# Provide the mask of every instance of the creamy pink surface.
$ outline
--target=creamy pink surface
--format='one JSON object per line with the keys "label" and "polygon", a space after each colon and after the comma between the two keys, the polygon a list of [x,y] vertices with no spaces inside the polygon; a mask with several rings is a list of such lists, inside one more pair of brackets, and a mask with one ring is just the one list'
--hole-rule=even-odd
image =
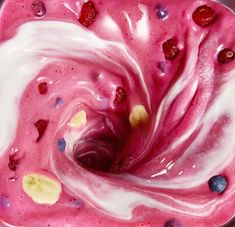
{"label": "creamy pink surface", "polygon": [[[3,150],[0,162],[0,195],[7,197],[7,206],[0,206],[0,220],[4,227],[8,223],[14,226],[161,226],[168,220],[174,218],[184,226],[220,226],[230,220],[235,213],[235,162],[234,155],[235,143],[231,139],[235,130],[235,110],[233,102],[235,91],[235,61],[221,66],[217,61],[218,51],[227,47],[235,50],[235,17],[228,9],[212,1],[180,1],[148,0],[138,1],[106,0],[94,1],[98,14],[93,24],[88,28],[84,28],[77,20],[83,1],[66,0],[45,0],[47,12],[43,18],[34,18],[31,9],[32,0],[7,0],[1,9],[0,30],[0,41],[2,46],[24,30],[23,25],[28,21],[38,23],[32,33],[36,36],[28,42],[18,43],[20,50],[12,50],[13,55],[19,51],[32,52],[41,61],[46,58],[46,63],[39,73],[32,77],[22,93],[14,99],[17,110],[14,114],[17,118],[16,131],[7,149]],[[108,172],[89,171],[77,164],[73,158],[73,145],[80,141],[85,141],[89,138],[97,137],[101,133],[109,138],[112,154],[112,165]],[[54,205],[37,205],[22,190],[22,177],[29,172],[37,172],[54,175],[62,184],[62,193],[58,202]],[[67,36],[63,32],[56,34],[64,25],[56,24],[54,31],[45,26],[56,21],[72,23],[79,27],[80,34],[91,34],[85,38],[89,42],[96,40],[98,43],[88,43],[87,49],[83,51],[81,46],[73,46],[73,39],[60,40],[66,44],[59,47],[64,51],[57,52],[42,45],[48,41],[52,43]],[[211,6],[217,14],[215,23],[206,27],[199,27],[192,21],[192,14],[197,7],[204,4]],[[147,126],[132,130],[128,120],[132,107],[138,104],[144,105],[150,117]],[[228,187],[224,193],[219,195],[210,191],[207,183],[212,175],[223,174],[228,178]],[[87,114],[87,124],[74,135],[67,124],[73,115],[80,110],[85,110]],[[173,61],[166,61],[162,49],[162,42],[175,37],[180,53]],[[49,120],[48,128],[40,141],[36,142],[38,134],[34,124],[39,119]],[[120,105],[114,105],[115,91],[118,86],[124,87],[128,98]],[[155,7],[159,3],[166,7],[169,14],[165,20],[161,20],[156,16]],[[15,171],[8,169],[9,155],[15,152],[19,163]],[[65,152],[58,152],[57,141],[61,136],[65,138],[67,144]],[[40,95],[37,87],[40,82],[48,82],[48,91],[46,95]],[[56,104],[57,97],[64,99],[62,103]],[[33,49],[34,43],[43,49]],[[0,84],[0,90],[8,89]],[[74,52],[66,53],[70,47]],[[105,45],[97,47],[99,42]],[[67,34],[70,38],[70,27]]]}

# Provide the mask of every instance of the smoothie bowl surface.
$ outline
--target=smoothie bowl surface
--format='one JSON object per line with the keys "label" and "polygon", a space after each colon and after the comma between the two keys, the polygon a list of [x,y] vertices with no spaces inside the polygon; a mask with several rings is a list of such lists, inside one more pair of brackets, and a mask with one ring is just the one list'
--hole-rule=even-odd
{"label": "smoothie bowl surface", "polygon": [[235,107],[232,102],[235,95],[235,62],[234,58],[235,44],[235,16],[229,9],[213,1],[191,0],[184,1],[178,0],[95,0],[91,1],[73,0],[5,0],[0,10],[0,100],[1,104],[0,119],[0,226],[25,226],[29,227],[54,226],[124,226],[173,227],[219,227],[231,220],[235,213]]}

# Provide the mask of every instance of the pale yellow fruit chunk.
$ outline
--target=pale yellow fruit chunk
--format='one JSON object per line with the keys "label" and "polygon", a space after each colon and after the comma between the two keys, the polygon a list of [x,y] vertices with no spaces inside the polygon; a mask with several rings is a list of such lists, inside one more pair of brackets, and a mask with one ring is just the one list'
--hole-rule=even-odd
{"label": "pale yellow fruit chunk", "polygon": [[129,121],[132,127],[135,128],[143,125],[146,124],[149,118],[149,116],[144,106],[142,105],[138,105],[134,106],[129,116]]}
{"label": "pale yellow fruit chunk", "polygon": [[35,173],[31,173],[26,175],[23,177],[23,189],[26,194],[35,202],[39,204],[48,204],[52,205],[56,203],[59,199],[61,192],[61,184],[57,181],[44,175],[42,175]]}
{"label": "pale yellow fruit chunk", "polygon": [[86,125],[87,119],[86,114],[87,113],[83,110],[75,114],[68,124],[70,127],[74,128],[78,128],[78,127]]}

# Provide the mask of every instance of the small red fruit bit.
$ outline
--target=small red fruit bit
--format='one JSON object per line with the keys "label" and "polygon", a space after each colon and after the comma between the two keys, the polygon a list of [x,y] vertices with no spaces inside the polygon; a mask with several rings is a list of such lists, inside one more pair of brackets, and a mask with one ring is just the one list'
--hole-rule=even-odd
{"label": "small red fruit bit", "polygon": [[46,120],[41,119],[36,122],[34,124],[37,129],[38,133],[39,134],[37,140],[36,138],[36,142],[39,142],[43,135],[44,135],[45,131],[46,130],[48,125],[48,121]]}
{"label": "small red fruit bit", "polygon": [[34,16],[37,17],[43,17],[46,13],[46,7],[44,2],[39,0],[34,0],[31,6],[31,10],[32,10]]}
{"label": "small red fruit bit", "polygon": [[166,59],[169,60],[173,60],[177,55],[179,51],[179,50],[176,45],[175,41],[172,39],[170,39],[168,40],[162,44],[162,48]]}
{"label": "small red fruit bit", "polygon": [[87,1],[89,2],[84,3],[82,7],[80,16],[78,20],[83,26],[88,27],[93,23],[95,19],[98,12],[97,11],[93,2],[91,1]]}
{"label": "small red fruit bit", "polygon": [[9,156],[9,160],[8,167],[10,170],[15,171],[17,167],[18,163],[19,164],[18,160],[15,159],[11,156]]}
{"label": "small red fruit bit", "polygon": [[208,5],[204,5],[200,6],[194,11],[193,15],[193,19],[196,24],[200,26],[206,26],[214,22],[216,17],[214,10],[212,8],[207,6]]}
{"label": "small red fruit bit", "polygon": [[226,49],[221,50],[218,55],[218,62],[223,64],[228,63],[234,60],[235,56],[235,53],[233,52],[234,51],[228,48],[224,48]]}
{"label": "small red fruit bit", "polygon": [[46,94],[48,90],[47,83],[45,82],[43,82],[39,84],[38,87],[39,92],[41,95],[45,95]]}
{"label": "small red fruit bit", "polygon": [[126,98],[126,93],[124,89],[125,88],[119,87],[117,87],[114,101],[114,104],[119,104],[123,102]]}

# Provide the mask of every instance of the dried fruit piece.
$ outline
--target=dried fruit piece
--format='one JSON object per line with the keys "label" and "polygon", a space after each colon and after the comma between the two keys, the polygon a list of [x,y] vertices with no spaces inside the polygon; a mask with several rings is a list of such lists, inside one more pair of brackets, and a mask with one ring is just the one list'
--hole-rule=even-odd
{"label": "dried fruit piece", "polygon": [[93,23],[96,17],[98,12],[97,11],[93,2],[91,1],[87,1],[89,2],[84,3],[82,7],[80,16],[78,20],[83,26],[88,27]]}
{"label": "dried fruit piece", "polygon": [[142,105],[137,105],[133,107],[132,111],[129,116],[129,121],[132,127],[135,128],[141,126],[146,123],[147,123],[147,122],[149,118],[149,116],[144,106]]}
{"label": "dried fruit piece", "polygon": [[218,55],[218,62],[223,64],[231,62],[233,59],[234,61],[235,56],[234,52],[232,52],[234,51],[228,48],[224,48],[226,49],[221,50]]}
{"label": "dried fruit piece", "polygon": [[48,123],[49,121],[41,119],[36,122],[34,124],[37,129],[38,133],[39,134],[37,140],[36,138],[36,142],[39,142],[43,135],[44,135],[46,128],[47,130]]}
{"label": "dried fruit piece", "polygon": [[125,88],[119,87],[117,87],[114,101],[114,104],[119,104],[123,102],[126,98],[126,93],[124,89]]}
{"label": "dried fruit piece", "polygon": [[196,9],[193,14],[193,19],[196,24],[200,26],[206,26],[212,24],[215,20],[216,16],[214,10],[206,5],[202,5],[197,8]]}
{"label": "dried fruit piece", "polygon": [[31,197],[31,199],[35,202],[39,204],[50,204],[52,205],[56,203],[59,199],[61,192],[61,185],[57,180],[50,178],[47,176],[42,175],[35,173],[31,173],[26,175],[23,177],[23,189],[26,194]]}
{"label": "dried fruit piece", "polygon": [[46,13],[46,7],[44,2],[39,0],[34,0],[34,1],[31,6],[31,10],[32,10],[34,16],[37,17],[43,17]]}
{"label": "dried fruit piece", "polygon": [[38,85],[38,90],[41,95],[45,95],[46,94],[48,90],[47,83],[45,82],[43,82]]}
{"label": "dried fruit piece", "polygon": [[8,167],[10,170],[15,171],[17,167],[17,166],[19,163],[19,161],[14,158],[15,157],[9,156],[9,160]]}
{"label": "dried fruit piece", "polygon": [[162,44],[162,48],[166,59],[169,60],[173,60],[177,55],[179,51],[179,50],[176,45],[175,41],[172,39],[170,39],[168,40]]}
{"label": "dried fruit piece", "polygon": [[69,126],[73,128],[77,128],[83,125],[83,126],[86,125],[87,120],[86,116],[86,112],[83,110],[75,114],[68,124]]}

